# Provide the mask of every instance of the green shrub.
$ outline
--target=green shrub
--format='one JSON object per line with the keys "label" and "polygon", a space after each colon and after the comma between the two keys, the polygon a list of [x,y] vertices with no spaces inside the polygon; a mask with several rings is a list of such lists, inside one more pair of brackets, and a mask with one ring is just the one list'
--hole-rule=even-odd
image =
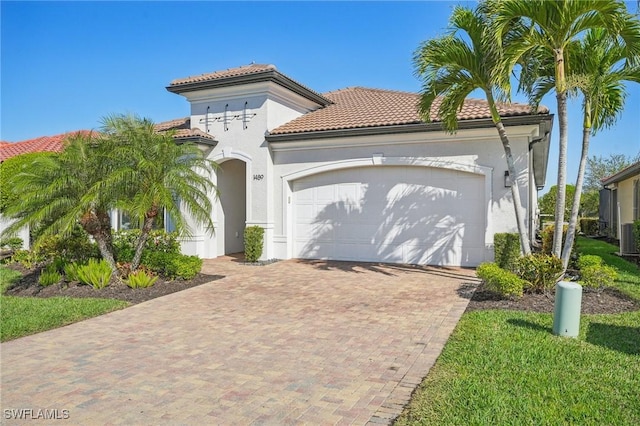
{"label": "green shrub", "polygon": [[68,263],[64,265],[64,273],[67,281],[71,282],[74,281],[80,281],[80,278],[78,272],[79,268],[84,265],[73,262],[74,263]]}
{"label": "green shrub", "polygon": [[256,225],[245,228],[244,235],[245,257],[247,261],[251,262],[255,262],[261,257],[263,249],[264,229],[261,227]]}
{"label": "green shrub", "polygon": [[617,272],[615,268],[605,265],[590,265],[580,269],[580,284],[585,287],[600,290],[612,286],[617,276]]}
{"label": "green shrub", "polygon": [[636,247],[636,251],[640,253],[640,218],[639,220],[635,220],[633,223],[633,234],[635,239]]}
{"label": "green shrub", "polygon": [[494,236],[494,251],[495,263],[500,267],[510,271],[514,271],[515,263],[521,254],[521,245],[519,233],[496,233]]}
{"label": "green shrub", "polygon": [[186,279],[191,279],[200,272],[203,261],[198,257],[172,253],[154,252],[143,254],[142,264],[149,268],[150,270],[167,278],[173,279],[177,278]]}
{"label": "green shrub", "polygon": [[11,238],[4,239],[0,241],[0,248],[5,249],[9,249],[13,251],[16,251],[22,249],[23,245],[23,241],[21,238],[17,237],[9,237]]}
{"label": "green shrub", "polygon": [[582,233],[588,236],[593,236],[598,235],[599,231],[599,218],[589,218],[585,217],[579,219],[579,226]]}
{"label": "green shrub", "polygon": [[126,284],[131,288],[135,289],[138,288],[144,288],[151,287],[158,279],[158,277],[148,272],[143,269],[139,269],[138,271],[130,273],[127,280],[125,280]]}
{"label": "green shrub", "polygon": [[41,286],[47,286],[58,283],[62,277],[60,273],[56,269],[54,264],[50,264],[42,271],[39,277],[38,281]]}
{"label": "green shrub", "polygon": [[580,255],[577,262],[577,267],[581,270],[588,267],[595,266],[602,266],[604,263],[603,259],[599,256],[595,255]]}
{"label": "green shrub", "polygon": [[483,263],[477,267],[476,275],[484,281],[488,289],[496,292],[506,297],[522,297],[524,288],[526,282],[513,273],[503,269],[494,263]]}
{"label": "green shrub", "polygon": [[548,291],[553,288],[563,272],[562,260],[554,256],[539,253],[522,257],[518,260],[515,273],[522,279],[526,281],[525,288],[528,292],[543,292]]}
{"label": "green shrub", "polygon": [[108,263],[104,260],[98,261],[94,259],[90,259],[88,263],[79,267],[77,273],[80,282],[84,284],[90,285],[95,289],[102,289],[108,285],[112,275],[112,271]]}
{"label": "green shrub", "polygon": [[[169,233],[163,230],[152,230],[150,233],[143,250],[143,255],[156,252],[165,253],[180,254],[180,245],[177,238],[177,233],[173,232]],[[136,244],[141,232],[139,229],[130,229],[116,232],[113,237],[113,244],[115,257],[120,262],[131,262],[134,256]]]}
{"label": "green shrub", "polygon": [[75,227],[70,235],[64,237],[60,235],[50,235],[42,237],[37,241],[33,248],[34,255],[38,261],[44,261],[55,258],[60,258],[67,262],[72,262],[76,261],[85,262],[91,258],[100,258],[99,251],[96,244],[91,242],[87,233],[79,227]]}
{"label": "green shrub", "polygon": [[147,267],[152,271],[167,278],[172,278],[178,275],[174,260],[182,255],[179,254],[160,252],[144,252],[141,260],[141,264]]}
{"label": "green shrub", "polygon": [[178,258],[174,259],[174,265],[176,269],[176,277],[187,280],[194,278],[200,271],[203,263],[202,259],[197,256],[192,256],[180,255]]}
{"label": "green shrub", "polygon": [[[550,225],[545,227],[542,231],[542,253],[550,255],[552,253],[553,243],[553,236],[555,227],[554,225]],[[569,226],[565,225],[563,227],[563,235],[562,237],[563,245],[566,240],[566,233]]]}
{"label": "green shrub", "polygon": [[32,252],[28,250],[18,250],[12,254],[11,260],[20,264],[27,269],[31,269],[37,262],[36,258]]}

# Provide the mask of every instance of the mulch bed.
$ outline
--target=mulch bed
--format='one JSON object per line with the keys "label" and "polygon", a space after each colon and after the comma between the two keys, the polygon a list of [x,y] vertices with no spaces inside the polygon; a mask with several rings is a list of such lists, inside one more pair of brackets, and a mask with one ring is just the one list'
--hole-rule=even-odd
{"label": "mulch bed", "polygon": [[160,277],[152,287],[147,288],[131,289],[123,283],[112,280],[111,284],[103,289],[97,290],[87,285],[83,285],[76,282],[69,283],[64,282],[46,287],[42,287],[38,283],[39,270],[26,270],[15,264],[6,266],[26,274],[10,288],[5,292],[7,296],[30,297],[44,297],[101,298],[123,300],[135,304],[200,285],[223,278],[225,276],[200,274],[189,280],[164,280]]}
{"label": "mulch bed", "polygon": [[[223,278],[225,276],[198,274],[193,280],[164,280],[160,278],[152,287],[141,289],[132,289],[120,282],[114,282],[104,289],[96,290],[89,286],[76,283],[68,283],[64,282],[46,287],[42,287],[38,283],[39,270],[26,270],[15,263],[7,266],[26,274],[5,293],[10,296],[47,297],[77,297],[106,298],[122,300],[135,304],[183,290]],[[554,307],[554,294],[526,294],[520,299],[515,300],[503,299],[497,294],[486,289],[481,283],[471,297],[466,311],[473,311],[491,309],[516,310],[553,313]],[[612,287],[599,293],[583,289],[581,313],[586,314],[612,314],[640,310],[640,302],[637,302]]]}
{"label": "mulch bed", "polygon": [[[535,312],[553,313],[554,309],[554,295],[552,291],[550,294],[526,294],[520,299],[514,300],[502,299],[501,296],[486,289],[485,285],[481,283],[472,296],[467,308],[467,312],[472,311],[492,309],[517,310]],[[581,314],[613,314],[640,310],[640,303],[635,301],[617,290],[613,288],[608,288],[601,292],[591,291],[583,288],[581,307]]]}

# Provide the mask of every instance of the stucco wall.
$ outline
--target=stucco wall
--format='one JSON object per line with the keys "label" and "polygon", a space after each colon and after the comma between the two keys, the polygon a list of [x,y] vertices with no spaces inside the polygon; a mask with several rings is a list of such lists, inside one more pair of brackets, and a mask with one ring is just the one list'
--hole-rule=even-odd
{"label": "stucco wall", "polygon": [[[351,137],[274,143],[268,144],[264,138],[268,131],[318,107],[314,102],[270,82],[203,90],[184,94],[191,104],[191,126],[210,133],[218,142],[209,154],[209,158],[222,164],[227,160],[236,159],[245,163],[245,180],[237,178],[223,184],[220,189],[226,192],[234,191],[234,201],[241,200],[243,188],[246,207],[246,225],[259,225],[265,229],[265,243],[263,258],[287,258],[290,252],[290,218],[287,211],[291,201],[291,181],[287,177],[306,171],[307,175],[318,169],[342,162],[381,158],[404,164],[413,161],[447,167],[447,163],[460,165],[472,169],[476,167],[485,182],[487,221],[491,235],[496,232],[516,232],[516,224],[509,188],[504,188],[504,172],[507,168],[502,147],[494,128],[461,130],[455,135],[438,132],[430,132]],[[530,161],[528,143],[538,135],[538,126],[533,125],[508,128],[520,184],[521,197],[526,209],[536,209],[536,194],[528,191],[527,183],[530,176]],[[217,234],[209,235],[202,229],[196,229],[192,238],[183,245],[184,250],[207,258],[219,256],[227,252],[223,239],[225,223],[217,206],[213,216]],[[492,241],[488,241],[487,250],[491,249]],[[212,182],[219,183],[215,175]]]}
{"label": "stucco wall", "polygon": [[[258,225],[265,228],[265,247],[263,258],[273,257],[272,247],[274,220],[274,182],[273,163],[270,151],[265,140],[265,132],[318,107],[318,105],[298,95],[286,91],[279,86],[269,83],[258,83],[247,85],[185,93],[184,95],[191,104],[191,126],[211,134],[218,142],[210,153],[208,158],[220,163],[232,159],[240,160],[245,163],[245,179],[235,186],[231,182],[223,190],[236,192],[236,196],[243,191],[246,205],[246,225]],[[224,235],[224,222],[220,216],[219,201],[216,201],[213,217],[214,225],[216,230],[214,235],[208,235],[204,229],[196,227],[192,237],[183,243],[183,250],[207,258],[216,257],[228,252],[217,237]],[[212,182],[217,185],[217,176],[213,176]]]}
{"label": "stucco wall", "polygon": [[622,224],[633,222],[633,181],[640,179],[640,176],[636,175],[618,183],[617,189],[618,193],[618,201],[620,208],[620,218],[619,223]]}
{"label": "stucco wall", "polygon": [[[455,135],[447,135],[441,132],[328,139],[287,144],[286,142],[274,145],[275,173],[279,178],[274,187],[275,199],[281,202],[275,206],[275,254],[279,257],[287,257],[287,243],[290,231],[287,227],[290,213],[287,207],[291,201],[290,197],[291,193],[285,182],[287,177],[305,169],[312,173],[314,168],[320,170],[329,165],[355,159],[371,159],[375,157],[402,159],[402,161],[434,160],[446,166],[447,162],[464,165],[474,165],[489,169],[487,192],[490,229],[491,235],[496,232],[517,232],[517,227],[509,188],[504,187],[504,174],[506,163],[503,149],[494,129],[460,131]],[[537,209],[536,205],[529,205],[535,194],[529,194],[526,183],[530,174],[528,144],[531,138],[537,136],[538,126],[520,126],[508,129],[511,139],[513,153],[519,173],[520,193],[525,209]],[[490,244],[486,252],[492,252]]]}

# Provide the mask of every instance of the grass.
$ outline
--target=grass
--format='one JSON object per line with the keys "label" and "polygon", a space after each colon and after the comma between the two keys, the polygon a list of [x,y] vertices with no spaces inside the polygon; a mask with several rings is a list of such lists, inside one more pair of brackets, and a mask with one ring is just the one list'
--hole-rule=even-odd
{"label": "grass", "polygon": [[617,288],[622,292],[635,299],[640,301],[640,269],[635,265],[614,254],[619,251],[619,247],[612,245],[600,240],[578,237],[576,243],[576,249],[579,254],[584,254],[597,255],[603,258],[604,262],[608,265],[616,268],[618,272],[618,276],[614,285]]}
{"label": "grass", "polygon": [[[0,341],[6,341],[66,325],[128,306],[128,302],[106,299],[78,298],[55,297],[51,298],[14,297],[0,295]],[[3,294],[11,283],[20,277],[20,273],[0,266],[0,289]]]}
{"label": "grass", "polygon": [[[640,425],[640,322],[640,311],[611,315],[581,315],[580,335],[576,340],[552,335],[553,316],[549,314],[494,310],[465,313],[436,363],[413,396],[411,401],[397,420],[396,425],[446,425],[525,424]],[[580,254],[597,254],[619,271],[615,286],[634,299],[640,300],[640,270],[634,265],[614,255],[616,247],[601,241],[579,238],[576,246]]]}
{"label": "grass", "polygon": [[507,311],[478,311],[464,315],[435,365],[414,395],[409,406],[398,420],[397,425],[433,424],[438,425],[525,424],[640,425],[640,400],[637,395],[640,382],[640,312],[611,315],[583,316],[578,340],[551,335],[552,316],[548,314],[537,314]]}

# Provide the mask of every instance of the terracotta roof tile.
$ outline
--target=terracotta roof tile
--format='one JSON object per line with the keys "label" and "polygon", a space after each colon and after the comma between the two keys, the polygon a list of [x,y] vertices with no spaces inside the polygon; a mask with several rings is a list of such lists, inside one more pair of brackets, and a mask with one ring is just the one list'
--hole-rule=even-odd
{"label": "terracotta roof tile", "polygon": [[19,142],[11,143],[3,142],[0,146],[0,162],[18,155],[29,153],[42,152],[62,152],[64,145],[64,140],[68,137],[78,133],[84,134],[88,134],[89,130],[82,130],[75,132],[70,132],[53,136],[44,136]]}
{"label": "terracotta roof tile", "polygon": [[277,68],[273,65],[265,64],[251,64],[249,65],[208,73],[173,80],[170,84],[171,86],[175,86],[197,82],[201,82],[239,76],[259,73],[274,70]]}
{"label": "terracotta roof tile", "polygon": [[173,139],[181,139],[197,137],[208,139],[215,141],[215,138],[211,135],[204,132],[199,129],[191,129],[191,121],[190,117],[185,117],[155,124],[156,131],[161,132],[172,130],[174,131]]}
{"label": "terracotta roof tile", "polygon": [[[353,87],[330,92],[322,95],[335,103],[306,114],[283,125],[271,131],[270,135],[359,128],[421,123],[423,121],[418,114],[418,107],[419,95],[414,93],[357,87]],[[483,119],[491,117],[486,101],[477,99],[467,99],[459,115],[459,120]],[[498,104],[499,113],[503,116],[530,115],[529,105],[513,103],[511,104]],[[433,121],[441,121],[436,112],[439,105],[439,99],[432,105]],[[547,107],[541,107],[539,113],[548,113]]]}
{"label": "terracotta roof tile", "polygon": [[184,118],[180,118],[154,124],[155,129],[160,132],[169,130],[174,129],[186,129],[190,128],[190,117],[186,117]]}

